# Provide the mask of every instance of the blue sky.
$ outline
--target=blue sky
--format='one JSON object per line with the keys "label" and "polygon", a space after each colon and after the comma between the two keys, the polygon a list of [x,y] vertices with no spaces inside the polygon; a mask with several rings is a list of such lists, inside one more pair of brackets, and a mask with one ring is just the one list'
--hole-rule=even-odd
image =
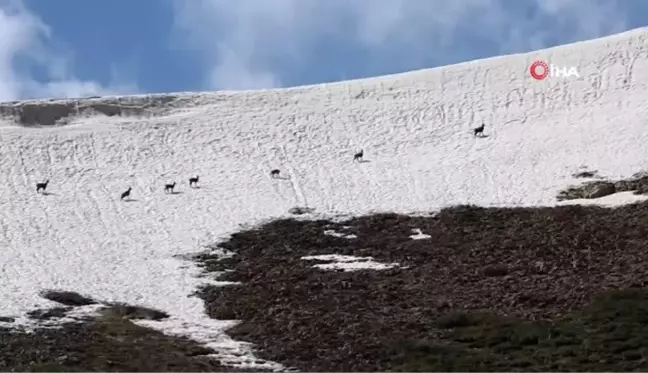
{"label": "blue sky", "polygon": [[437,66],[496,55],[522,52],[611,34],[648,25],[648,2],[639,0],[276,0],[0,0],[0,101],[48,97],[78,97],[94,95],[282,87],[371,76]]}

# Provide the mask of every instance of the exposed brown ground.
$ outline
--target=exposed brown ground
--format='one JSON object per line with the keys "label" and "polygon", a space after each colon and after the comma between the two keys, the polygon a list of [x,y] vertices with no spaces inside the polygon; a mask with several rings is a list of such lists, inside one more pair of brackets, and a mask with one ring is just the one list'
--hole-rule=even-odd
{"label": "exposed brown ground", "polygon": [[[17,329],[0,328],[0,371],[7,371],[191,371],[239,371],[238,369],[223,366],[216,360],[208,356],[212,351],[189,339],[170,336],[132,323],[131,319],[162,319],[169,316],[160,311],[125,305],[110,305],[101,312],[101,316],[76,323],[63,323],[60,328],[42,328],[30,333]],[[52,320],[64,316],[72,307],[94,303],[95,302],[74,293],[48,293],[44,297],[60,302],[62,306],[47,310],[35,311],[29,314],[31,318]]]}
{"label": "exposed brown ground", "polygon": [[[243,321],[229,332],[235,338],[256,343],[258,356],[304,371],[439,371],[572,370],[577,371],[648,370],[648,226],[648,202],[612,209],[579,206],[499,209],[462,206],[442,210],[437,216],[416,217],[388,214],[359,217],[344,222],[280,220],[252,230],[237,233],[220,246],[237,254],[226,261],[209,254],[197,258],[207,271],[229,270],[220,279],[243,282],[241,286],[207,287],[199,292],[211,317]],[[165,335],[129,322],[134,318],[160,319],[167,316],[162,312],[123,305],[111,305],[101,317],[81,323],[65,324],[59,329],[43,329],[30,333],[0,328],[0,371],[235,371],[206,356],[210,351],[189,340]],[[302,255],[340,254],[374,258],[380,262],[401,264],[395,269],[348,272],[320,270]],[[57,318],[75,307],[95,302],[73,293],[50,293],[43,296],[62,304],[53,310],[31,312],[31,318]],[[431,238],[411,240],[412,229],[420,229]],[[357,237],[347,238],[323,234],[329,230]],[[627,190],[635,184],[621,181],[614,184]],[[591,194],[574,188],[569,197]],[[646,178],[633,181],[642,189]]]}
{"label": "exposed brown ground", "polygon": [[[647,369],[648,340],[636,333],[648,331],[648,308],[643,290],[648,280],[648,204],[644,203],[613,209],[582,207],[489,209],[466,206],[445,209],[435,217],[411,217],[391,214],[360,217],[344,222],[280,220],[256,229],[238,233],[220,247],[236,252],[236,257],[222,261],[207,255],[200,258],[208,270],[232,269],[222,279],[244,283],[240,286],[205,288],[201,293],[211,317],[244,320],[230,332],[236,338],[256,343],[260,356],[306,371],[435,370],[624,370]],[[340,254],[374,258],[381,262],[396,262],[405,267],[380,271],[335,272],[312,268],[313,262],[300,259],[303,255]],[[639,289],[617,295],[623,302],[601,300],[588,314],[564,316],[582,310],[600,295],[614,289]],[[414,227],[432,237],[420,241],[409,238]],[[352,239],[324,235],[325,229],[358,236]],[[480,315],[508,316],[510,321]]]}

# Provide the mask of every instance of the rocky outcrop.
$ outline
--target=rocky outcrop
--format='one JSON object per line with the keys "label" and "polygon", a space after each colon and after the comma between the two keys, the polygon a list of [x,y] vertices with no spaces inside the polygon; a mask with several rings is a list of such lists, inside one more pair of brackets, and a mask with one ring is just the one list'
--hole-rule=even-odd
{"label": "rocky outcrop", "polygon": [[590,199],[603,197],[615,193],[615,187],[614,183],[605,181],[597,181],[586,183],[580,186],[570,188],[560,193],[557,198],[559,201],[577,199]]}
{"label": "rocky outcrop", "polygon": [[78,116],[101,115],[110,117],[115,116],[127,116],[132,117],[149,116],[161,114],[168,110],[185,104],[189,96],[183,100],[179,100],[180,96],[174,95],[150,95],[146,96],[96,97],[82,99],[25,101],[0,103],[0,116],[11,119],[22,126],[43,126],[62,125],[66,123],[66,119]]}
{"label": "rocky outcrop", "polygon": [[598,172],[596,171],[583,171],[575,173],[572,176],[575,178],[594,178],[598,177]]}
{"label": "rocky outcrop", "polygon": [[560,192],[557,198],[560,201],[578,199],[590,199],[599,198],[616,193],[622,192],[633,191],[637,194],[648,194],[648,175],[644,173],[636,173],[631,179],[615,181],[594,181],[585,183],[579,186],[572,187],[564,191]]}
{"label": "rocky outcrop", "polygon": [[637,194],[648,194],[648,175],[640,175],[639,177],[628,180],[624,180],[618,181],[614,183],[616,192],[631,191],[636,191]]}
{"label": "rocky outcrop", "polygon": [[84,306],[98,303],[92,299],[75,292],[67,291],[61,291],[49,290],[51,291],[46,291],[41,294],[44,298],[61,304],[67,306]]}
{"label": "rocky outcrop", "polygon": [[40,103],[21,103],[10,105],[0,105],[0,115],[14,119],[19,124],[27,126],[49,126],[59,124],[63,124],[62,119],[83,115],[94,115],[98,114],[108,116],[141,116],[147,114],[146,108],[124,106],[101,102],[81,104],[78,102],[42,102]]}

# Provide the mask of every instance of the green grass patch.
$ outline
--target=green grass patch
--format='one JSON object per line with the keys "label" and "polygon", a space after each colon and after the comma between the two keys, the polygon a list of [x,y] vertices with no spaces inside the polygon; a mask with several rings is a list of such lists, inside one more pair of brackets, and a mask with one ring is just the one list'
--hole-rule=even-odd
{"label": "green grass patch", "polygon": [[648,291],[632,289],[608,293],[598,298],[593,304],[582,311],[552,322],[537,322],[470,314],[450,314],[439,318],[437,325],[449,329],[444,339],[431,341],[403,341],[392,351],[392,371],[510,371],[514,370],[535,371],[628,371],[645,370],[648,366],[646,359],[648,355]]}

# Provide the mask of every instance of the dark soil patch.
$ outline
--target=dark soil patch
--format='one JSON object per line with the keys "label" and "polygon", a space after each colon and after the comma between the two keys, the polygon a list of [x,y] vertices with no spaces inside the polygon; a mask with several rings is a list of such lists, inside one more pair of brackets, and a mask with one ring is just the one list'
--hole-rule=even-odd
{"label": "dark soil patch", "polygon": [[43,298],[62,304],[68,306],[83,306],[87,305],[96,304],[96,302],[92,299],[79,294],[75,292],[63,291],[47,291],[42,294]]}
{"label": "dark soil patch", "polygon": [[216,359],[205,356],[214,352],[186,338],[168,336],[154,330],[135,325],[125,317],[118,316],[124,314],[124,306],[119,309],[106,310],[102,316],[84,322],[62,324],[61,328],[49,328],[37,329],[32,334],[16,329],[0,328],[0,371],[189,371],[242,371],[235,368],[222,366]]}
{"label": "dark soil patch", "polygon": [[54,308],[44,309],[40,309],[28,312],[27,315],[30,318],[37,320],[47,320],[57,318],[64,318],[71,309],[72,311],[72,307],[56,307]]}
{"label": "dark soil patch", "polygon": [[598,172],[596,171],[580,171],[582,172],[578,172],[572,175],[575,178],[593,178],[598,177]]}
{"label": "dark soil patch", "polygon": [[289,213],[293,214],[294,215],[301,215],[313,213],[315,210],[314,208],[304,207],[294,207],[290,209],[289,208]]}
{"label": "dark soil patch", "polygon": [[102,313],[111,317],[130,319],[136,320],[140,319],[153,320],[157,321],[170,317],[167,313],[157,310],[144,307],[121,304],[114,304],[103,310]]}
{"label": "dark soil patch", "polygon": [[[232,270],[221,275],[221,280],[242,282],[242,286],[206,287],[199,294],[206,301],[208,313],[214,318],[243,320],[229,332],[235,338],[255,343],[258,356],[306,371],[446,370],[647,370],[648,342],[648,301],[643,289],[648,283],[648,202],[611,209],[588,206],[566,206],[554,208],[516,208],[504,209],[463,206],[446,209],[433,217],[412,217],[390,214],[359,217],[344,222],[281,220],[234,235],[219,247],[237,253],[226,261],[204,254],[198,259],[208,271]],[[335,272],[313,268],[314,261],[301,260],[301,256],[327,254],[370,256],[381,262],[398,262],[402,267],[379,271]],[[418,241],[408,238],[415,227],[432,237]],[[328,229],[358,236],[353,240],[323,234]],[[602,293],[635,288],[593,303]]]}

